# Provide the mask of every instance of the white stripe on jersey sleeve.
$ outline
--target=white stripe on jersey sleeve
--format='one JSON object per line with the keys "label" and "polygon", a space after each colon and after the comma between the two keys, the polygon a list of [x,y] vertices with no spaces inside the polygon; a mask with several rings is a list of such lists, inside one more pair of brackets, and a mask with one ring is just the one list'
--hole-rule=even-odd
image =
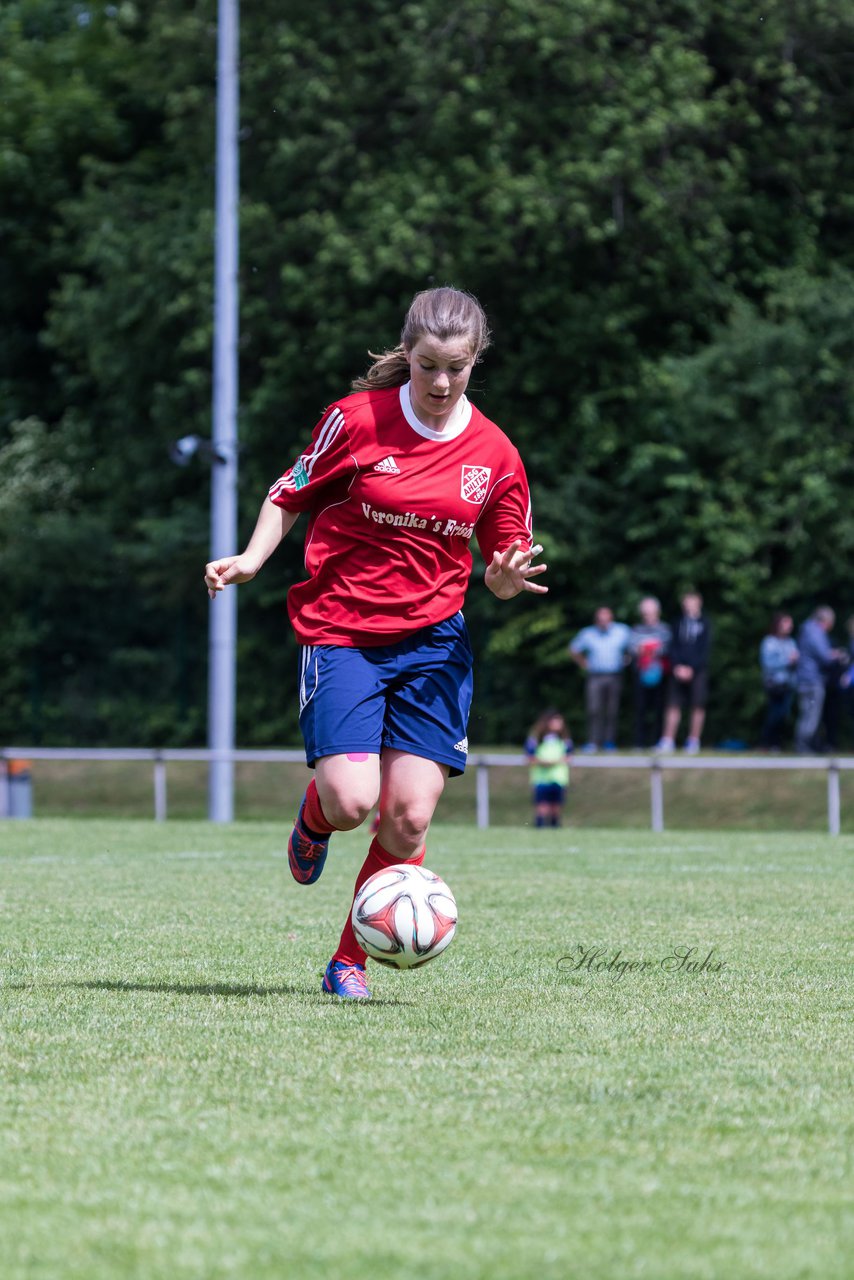
{"label": "white stripe on jersey sleeve", "polygon": [[323,427],[314,448],[303,456],[305,461],[307,474],[310,476],[318,457],[322,455],[332,445],[344,426],[344,415],[340,409],[335,409],[329,417]]}
{"label": "white stripe on jersey sleeve", "polygon": [[[335,408],[322,426],[315,444],[305,453],[300,455],[298,461],[302,461],[309,479],[318,458],[330,448],[345,425],[344,415],[340,409]],[[293,474],[293,466],[269,489],[268,497],[274,498],[286,490],[296,490]]]}

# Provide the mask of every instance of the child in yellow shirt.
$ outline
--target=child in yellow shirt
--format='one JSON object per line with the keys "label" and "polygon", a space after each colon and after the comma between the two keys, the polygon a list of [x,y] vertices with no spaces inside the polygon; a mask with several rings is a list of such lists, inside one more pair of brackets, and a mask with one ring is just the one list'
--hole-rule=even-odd
{"label": "child in yellow shirt", "polygon": [[531,729],[525,743],[525,750],[531,761],[530,775],[536,827],[559,827],[569,784],[569,770],[568,757],[573,749],[573,742],[563,716],[552,708],[542,713]]}

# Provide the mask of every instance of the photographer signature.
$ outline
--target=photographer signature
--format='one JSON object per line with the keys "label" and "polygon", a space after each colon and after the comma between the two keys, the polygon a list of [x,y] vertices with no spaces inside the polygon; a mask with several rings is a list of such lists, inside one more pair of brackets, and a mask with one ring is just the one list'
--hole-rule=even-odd
{"label": "photographer signature", "polygon": [[679,973],[685,974],[718,973],[726,967],[726,961],[717,957],[715,947],[701,949],[696,946],[675,946],[662,958],[657,960],[642,958],[635,959],[624,957],[623,947],[613,951],[603,947],[587,947],[579,943],[573,953],[560,957],[556,967],[563,972],[605,972],[618,981],[631,973],[649,972],[657,970],[672,974]]}

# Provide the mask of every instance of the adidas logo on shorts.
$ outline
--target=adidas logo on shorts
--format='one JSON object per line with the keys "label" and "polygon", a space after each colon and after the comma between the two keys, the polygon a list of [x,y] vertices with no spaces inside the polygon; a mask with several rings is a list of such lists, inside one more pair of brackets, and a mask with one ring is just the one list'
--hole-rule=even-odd
{"label": "adidas logo on shorts", "polygon": [[462,753],[467,754],[468,752],[468,741],[467,737],[454,745],[454,749]]}
{"label": "adidas logo on shorts", "polygon": [[393,457],[390,455],[374,466],[373,471],[388,474],[399,474],[400,470]]}

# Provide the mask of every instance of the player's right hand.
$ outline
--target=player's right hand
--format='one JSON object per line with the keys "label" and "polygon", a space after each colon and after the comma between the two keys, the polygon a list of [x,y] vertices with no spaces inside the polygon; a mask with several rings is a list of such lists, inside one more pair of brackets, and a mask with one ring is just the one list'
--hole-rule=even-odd
{"label": "player's right hand", "polygon": [[205,568],[205,582],[211,599],[227,585],[238,584],[251,580],[257,574],[257,565],[247,560],[245,556],[238,555],[219,559],[208,563]]}

